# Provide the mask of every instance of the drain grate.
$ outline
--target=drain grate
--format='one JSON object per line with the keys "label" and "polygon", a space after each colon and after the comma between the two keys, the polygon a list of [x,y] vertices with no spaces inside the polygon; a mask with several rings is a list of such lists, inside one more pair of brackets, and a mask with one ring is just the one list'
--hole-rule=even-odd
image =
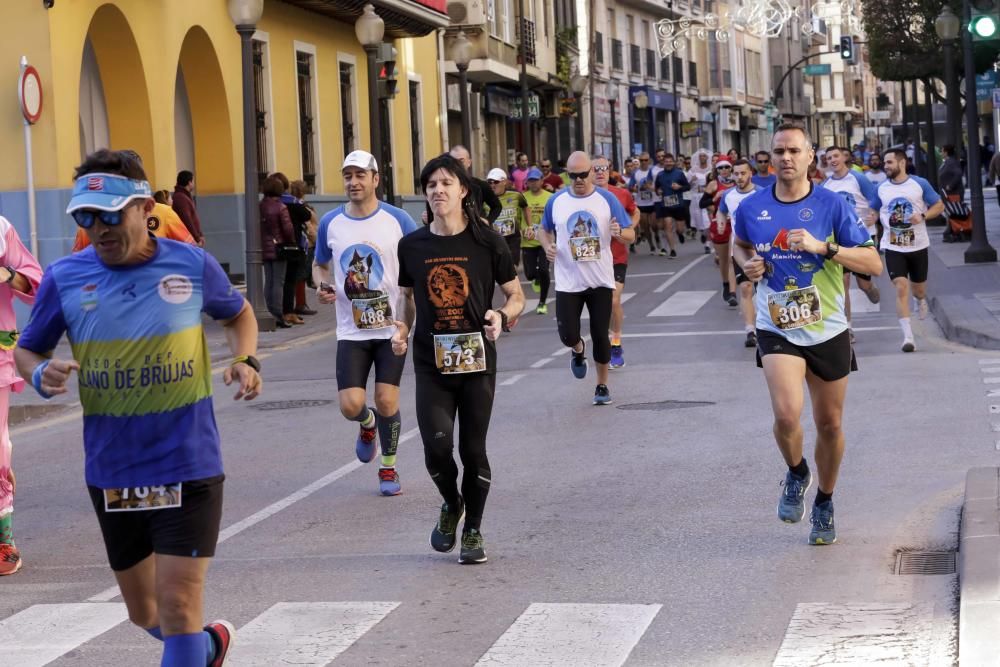
{"label": "drain grate", "polygon": [[332,403],[332,400],[322,399],[303,399],[299,400],[292,400],[264,402],[256,403],[251,406],[255,409],[264,411],[283,410],[324,406]]}
{"label": "drain grate", "polygon": [[662,411],[701,407],[715,405],[715,402],[707,401],[687,401],[665,400],[665,401],[641,403],[624,404],[617,406],[618,409],[623,410]]}
{"label": "drain grate", "polygon": [[952,551],[898,551],[896,557],[895,574],[902,575],[941,575],[954,574],[956,570],[956,553]]}

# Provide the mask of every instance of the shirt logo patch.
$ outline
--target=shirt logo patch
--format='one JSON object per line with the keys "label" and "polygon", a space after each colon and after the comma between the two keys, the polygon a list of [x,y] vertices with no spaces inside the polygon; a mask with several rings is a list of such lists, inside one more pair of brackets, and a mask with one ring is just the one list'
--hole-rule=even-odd
{"label": "shirt logo patch", "polygon": [[86,284],[81,289],[80,302],[82,311],[87,312],[94,311],[97,307],[98,303],[97,284]]}
{"label": "shirt logo patch", "polygon": [[163,277],[158,284],[158,291],[159,295],[165,302],[173,304],[182,304],[190,300],[193,294],[193,285],[189,278],[178,274],[171,274]]}
{"label": "shirt logo patch", "polygon": [[157,216],[151,216],[146,220],[147,225],[147,229],[152,232],[156,232],[160,228],[161,222]]}
{"label": "shirt logo patch", "polygon": [[771,220],[771,215],[770,217],[769,213],[766,209],[761,211],[757,217],[757,220]]}
{"label": "shirt logo patch", "polygon": [[814,217],[814,213],[812,209],[808,208],[799,209],[798,218],[800,221],[807,222]]}
{"label": "shirt logo patch", "polygon": [[790,246],[788,240],[788,230],[782,228],[771,243],[772,247],[785,252],[790,251]]}

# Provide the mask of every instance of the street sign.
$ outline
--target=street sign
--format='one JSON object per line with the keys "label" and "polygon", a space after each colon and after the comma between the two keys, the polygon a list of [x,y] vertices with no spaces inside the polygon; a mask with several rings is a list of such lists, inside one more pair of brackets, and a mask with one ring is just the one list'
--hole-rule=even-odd
{"label": "street sign", "polygon": [[992,100],[993,106],[995,110],[1000,110],[1000,88],[994,88],[992,92]]}
{"label": "street sign", "polygon": [[[529,92],[528,97],[528,108],[529,118],[540,118],[540,100],[538,95],[533,92]],[[521,97],[512,98],[510,105],[510,117],[513,119],[521,119]]]}
{"label": "street sign", "polygon": [[997,73],[993,71],[989,71],[975,77],[976,87],[976,97],[977,101],[988,101],[992,99],[992,90],[997,87],[998,81]]}
{"label": "street sign", "polygon": [[889,121],[892,113],[888,110],[882,110],[880,111],[874,111],[870,113],[870,118],[873,120],[882,120]]}
{"label": "street sign", "polygon": [[831,74],[831,64],[811,64],[804,67],[804,74],[807,76],[818,76]]}
{"label": "street sign", "polygon": [[22,115],[29,124],[33,124],[40,119],[42,104],[42,87],[38,71],[32,65],[25,65],[21,70],[18,83],[18,94]]}

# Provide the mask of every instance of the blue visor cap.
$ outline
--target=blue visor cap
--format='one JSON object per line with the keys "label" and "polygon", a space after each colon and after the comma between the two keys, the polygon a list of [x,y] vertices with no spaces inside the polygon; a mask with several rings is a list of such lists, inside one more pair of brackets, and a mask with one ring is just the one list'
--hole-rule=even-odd
{"label": "blue visor cap", "polygon": [[543,175],[541,171],[537,168],[532,167],[528,172],[526,176],[526,180],[530,180],[541,179]]}
{"label": "blue visor cap", "polygon": [[149,181],[130,179],[120,175],[100,173],[92,173],[79,177],[75,182],[71,199],[66,211],[70,214],[80,209],[93,209],[103,211],[119,211],[134,200],[153,197]]}

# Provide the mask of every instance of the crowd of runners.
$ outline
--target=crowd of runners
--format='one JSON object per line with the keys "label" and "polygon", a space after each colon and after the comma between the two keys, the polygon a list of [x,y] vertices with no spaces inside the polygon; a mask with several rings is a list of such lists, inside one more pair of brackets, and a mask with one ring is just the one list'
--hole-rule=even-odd
{"label": "crowd of runners", "polygon": [[[544,158],[536,168],[521,154],[510,174],[494,167],[483,181],[471,176],[469,152],[460,145],[426,163],[419,178],[428,205],[420,220],[378,199],[380,171],[374,156],[358,149],[341,165],[347,203],[321,216],[312,271],[319,303],[337,310],[336,376],[342,416],[359,424],[354,453],[364,463],[378,457],[378,491],[392,497],[402,490],[396,459],[402,425],[400,387],[406,356],[413,353],[416,413],[427,470],[443,501],[429,538],[436,552],[458,550],[460,564],[487,561],[482,525],[491,479],[487,440],[496,385],[497,339],[516,325],[525,304],[519,269],[538,296],[537,313],[546,314],[553,298],[559,339],[568,349],[571,376],[586,379],[591,358],[596,366],[593,405],[611,404],[610,369],[624,367],[622,296],[630,255],[646,251],[673,260],[679,243],[699,243],[718,265],[722,299],[741,317],[772,400],[774,437],[787,468],[777,511],[782,522],[800,522],[814,474],[804,456],[801,414],[808,389],[817,431],[814,459],[818,488],[810,515],[810,545],[835,542],[833,495],[844,447],[841,419],[849,373],[857,368],[850,325],[849,277],[873,303],[881,298],[873,279],[886,266],[894,285],[905,353],[917,349],[909,320],[911,290],[919,317],[926,316],[927,238],[924,220],[940,213],[940,199],[923,179],[908,174],[905,151],[873,154],[867,170],[857,170],[851,150],[829,146],[821,171],[811,138],[801,126],[778,126],[769,149],[746,159],[737,153],[679,156],[660,150],[625,160],[619,173],[605,156],[573,152],[560,173]],[[87,248],[51,264],[44,273],[7,226],[1,279],[10,295],[35,303],[32,317],[12,352],[19,371],[43,398],[63,393],[75,374],[84,411],[85,475],[108,554],[132,621],[164,644],[163,666],[224,664],[234,630],[225,620],[203,625],[201,598],[221,519],[224,476],[211,396],[211,372],[201,313],[223,322],[233,357],[223,380],[239,385],[235,398],[251,400],[262,392],[255,316],[212,256],[199,247],[151,235],[146,221],[155,204],[139,155],[102,149],[79,165],[68,212],[79,227]],[[14,573],[22,565],[12,537],[13,475],[5,423],[0,470],[0,574]],[[72,342],[72,359],[52,356],[64,333]],[[583,307],[589,312],[589,345],[581,330]],[[374,369],[371,401],[367,382]]]}

